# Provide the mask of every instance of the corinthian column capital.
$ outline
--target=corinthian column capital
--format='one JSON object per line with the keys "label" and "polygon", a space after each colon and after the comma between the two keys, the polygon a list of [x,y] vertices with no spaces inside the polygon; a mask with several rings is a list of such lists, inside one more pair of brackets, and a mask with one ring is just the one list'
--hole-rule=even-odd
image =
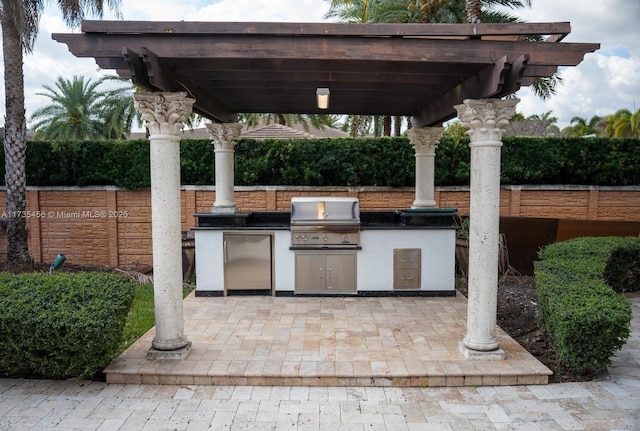
{"label": "corinthian column capital", "polygon": [[444,127],[424,127],[420,128],[412,128],[407,131],[407,135],[414,149],[416,154],[435,155],[435,150],[444,131]]}
{"label": "corinthian column capital", "polygon": [[195,100],[186,97],[186,92],[175,92],[171,93],[134,93],[135,107],[136,111],[140,113],[141,117],[149,131],[150,135],[172,135],[177,136],[181,131],[183,124],[191,113]]}
{"label": "corinthian column capital", "polygon": [[458,117],[462,125],[471,129],[467,132],[471,140],[471,145],[492,146],[501,146],[502,135],[504,131],[503,127],[509,124],[509,121],[515,112],[515,107],[520,99],[488,99],[476,100],[466,99],[462,104],[454,106],[458,113]]}
{"label": "corinthian column capital", "polygon": [[241,133],[242,125],[238,123],[207,123],[206,126],[208,129],[215,148],[217,150],[228,149],[233,149],[237,140]]}

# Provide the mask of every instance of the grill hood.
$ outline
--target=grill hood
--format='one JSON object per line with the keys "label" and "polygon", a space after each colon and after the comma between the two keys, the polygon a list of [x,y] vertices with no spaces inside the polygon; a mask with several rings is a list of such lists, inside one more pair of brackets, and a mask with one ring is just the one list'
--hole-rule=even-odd
{"label": "grill hood", "polygon": [[360,224],[360,211],[358,198],[350,197],[294,197],[291,201],[291,224],[307,223],[320,224],[330,224],[343,222]]}

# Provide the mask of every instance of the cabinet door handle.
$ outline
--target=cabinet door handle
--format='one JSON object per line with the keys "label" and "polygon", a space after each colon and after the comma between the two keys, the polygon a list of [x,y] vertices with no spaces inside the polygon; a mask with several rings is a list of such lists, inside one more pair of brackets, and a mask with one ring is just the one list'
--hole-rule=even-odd
{"label": "cabinet door handle", "polygon": [[413,260],[413,258],[403,258],[402,261],[405,262],[412,262]]}
{"label": "cabinet door handle", "polygon": [[223,243],[223,258],[224,264],[226,264],[228,263],[227,248],[227,240],[224,240]]}
{"label": "cabinet door handle", "polygon": [[413,278],[413,276],[402,276],[401,279],[404,280],[412,280]]}

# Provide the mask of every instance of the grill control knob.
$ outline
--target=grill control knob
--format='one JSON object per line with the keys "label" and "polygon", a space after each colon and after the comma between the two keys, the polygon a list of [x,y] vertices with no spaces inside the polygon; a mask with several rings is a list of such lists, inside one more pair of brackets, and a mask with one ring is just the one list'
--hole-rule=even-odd
{"label": "grill control knob", "polygon": [[349,236],[345,234],[345,235],[342,236],[342,242],[345,243],[349,243],[350,241],[350,240]]}
{"label": "grill control knob", "polygon": [[329,239],[329,236],[326,234],[325,233],[322,237],[322,238],[326,243]]}

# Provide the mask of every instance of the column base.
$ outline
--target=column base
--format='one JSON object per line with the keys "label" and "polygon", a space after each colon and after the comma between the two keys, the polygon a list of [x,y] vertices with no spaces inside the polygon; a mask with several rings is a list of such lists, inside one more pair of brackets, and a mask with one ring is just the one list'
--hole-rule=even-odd
{"label": "column base", "polygon": [[465,358],[469,360],[505,360],[505,352],[500,348],[495,350],[487,351],[480,351],[471,349],[464,345],[464,342],[460,341],[459,344],[459,349]]}
{"label": "column base", "polygon": [[237,210],[237,206],[214,206],[211,211],[212,213],[217,214],[236,214]]}
{"label": "column base", "polygon": [[411,208],[414,209],[425,209],[436,208],[437,206],[436,201],[434,200],[419,200],[421,201],[415,200],[417,201],[414,201]]}
{"label": "column base", "polygon": [[188,341],[186,345],[180,349],[172,350],[159,350],[152,347],[148,350],[147,355],[147,359],[164,359],[181,360],[186,358],[191,350],[192,342]]}

